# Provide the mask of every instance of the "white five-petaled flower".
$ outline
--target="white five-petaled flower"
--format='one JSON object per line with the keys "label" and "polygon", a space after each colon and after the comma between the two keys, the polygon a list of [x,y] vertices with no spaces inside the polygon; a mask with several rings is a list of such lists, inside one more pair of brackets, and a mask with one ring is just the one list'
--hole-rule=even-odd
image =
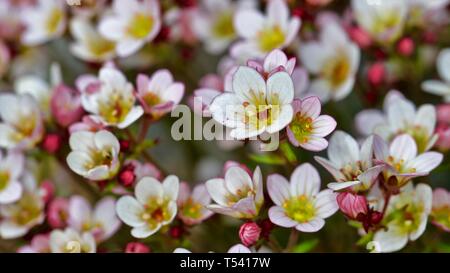
{"label": "white five-petaled flower", "polygon": [[386,227],[385,229],[381,229],[375,233],[373,241],[378,243],[379,248],[378,252],[390,252],[397,251],[406,246],[408,240],[414,241],[420,237],[425,232],[428,217],[431,211],[432,203],[432,191],[429,185],[423,184],[418,184],[415,188],[415,190],[411,184],[398,195],[392,197],[387,209],[385,220],[383,223]]}
{"label": "white five-petaled flower", "polygon": [[257,216],[264,201],[261,169],[258,166],[255,170],[252,178],[243,168],[236,166],[228,168],[224,178],[209,179],[206,183],[206,188],[211,197],[217,204],[208,205],[207,208],[217,213],[223,214],[237,218],[253,218]]}
{"label": "white five-petaled flower", "polygon": [[380,111],[371,109],[365,110],[357,114],[356,119],[356,128],[363,134],[376,134],[388,141],[400,134],[406,133],[412,136],[416,143],[419,152],[423,152],[431,149],[438,139],[438,135],[435,134],[436,116],[436,110],[434,106],[430,104],[426,104],[422,105],[416,109],[415,105],[404,97],[400,92],[393,90],[386,95],[384,102],[384,113]]}
{"label": "white five-petaled flower", "polygon": [[69,217],[67,221],[70,227],[80,232],[86,232],[91,233],[98,243],[106,240],[112,236],[120,228],[121,223],[116,215],[115,208],[115,200],[111,197],[105,197],[98,202],[93,209],[87,200],[81,196],[72,196],[69,201],[69,206],[68,211]]}
{"label": "white five-petaled flower", "polygon": [[81,233],[71,228],[67,228],[64,230],[53,230],[50,234],[49,245],[50,243],[50,249],[52,253],[96,253],[96,243],[94,237],[89,232]]}
{"label": "white five-petaled flower", "polygon": [[318,97],[309,97],[303,100],[297,99],[293,101],[294,118],[293,119],[287,128],[287,134],[290,142],[297,147],[299,146],[307,150],[314,151],[320,151],[324,149],[328,146],[328,142],[324,137],[330,134],[336,128],[336,121],[331,116],[325,115],[320,115],[321,109],[321,104]]}
{"label": "white five-petaled flower", "polygon": [[179,189],[179,178],[173,175],[169,175],[162,183],[151,177],[143,177],[138,183],[135,188],[135,197],[127,196],[121,197],[118,201],[116,207],[117,214],[122,221],[133,228],[131,232],[132,236],[139,238],[146,238],[157,232],[160,228],[171,223],[177,214],[177,200]]}
{"label": "white five-petaled flower", "polygon": [[265,15],[255,9],[244,9],[240,10],[235,14],[234,21],[234,26],[237,33],[243,40],[235,44],[231,49],[231,55],[236,58],[255,57],[263,57],[272,50],[278,48],[283,48],[289,45],[293,40],[297,34],[301,24],[301,20],[296,17],[290,18],[287,3],[283,0],[270,0],[267,5],[266,11]]}
{"label": "white five-petaled flower", "polygon": [[113,41],[117,42],[116,52],[121,57],[125,57],[131,55],[136,52],[145,45],[146,42],[149,42],[155,38],[161,27],[160,8],[159,1],[155,0],[142,0],[144,1],[132,0],[125,1],[121,0],[115,0],[113,3],[113,15],[106,15],[101,21],[99,25],[99,31],[104,37]]}
{"label": "white five-petaled flower", "polygon": [[42,139],[44,132],[44,127],[42,114],[36,101],[29,95],[24,95],[2,94],[0,97],[0,118],[3,120],[0,123],[0,147],[11,149],[11,148],[26,149],[32,148]]}
{"label": "white five-petaled flower", "polygon": [[336,194],[329,189],[320,191],[320,177],[316,169],[308,163],[304,163],[295,169],[291,176],[290,183],[282,176],[278,174],[273,174],[268,177],[267,186],[269,195],[276,206],[269,208],[269,218],[276,225],[288,228],[295,228],[300,231],[305,232],[315,232],[321,229],[325,223],[324,219],[329,217],[335,213],[338,209],[338,205],[336,199]]}
{"label": "white five-petaled flower", "polygon": [[77,80],[77,86],[81,93],[82,107],[88,112],[92,114],[91,117],[93,121],[109,126],[115,126],[121,129],[126,128],[142,116],[144,112],[141,106],[135,105],[136,99],[134,95],[134,89],[132,84],[128,82],[124,75],[116,68],[105,66],[100,70],[98,78],[94,76],[88,75],[80,76]]}
{"label": "white five-petaled flower", "polygon": [[166,113],[170,112],[174,107],[180,103],[184,93],[184,85],[179,82],[175,82],[171,73],[166,69],[157,70],[150,78],[148,76],[141,74],[137,76],[137,96],[146,112],[150,114],[155,118],[157,118]]}
{"label": "white five-petaled flower", "polygon": [[204,42],[207,51],[213,54],[218,54],[224,51],[237,36],[233,24],[233,16],[237,10],[251,6],[253,1],[243,0],[235,2],[228,0],[203,0],[199,9],[195,10],[192,16],[192,28],[198,38]]}
{"label": "white five-petaled flower", "polygon": [[407,134],[402,134],[393,139],[389,146],[382,138],[376,135],[374,137],[373,144],[375,157],[377,162],[384,165],[383,171],[384,181],[392,186],[393,182],[389,180],[394,177],[396,181],[393,186],[401,187],[415,177],[425,176],[440,164],[443,158],[443,154],[436,152],[426,152],[418,155],[418,151],[417,146],[413,138]]}
{"label": "white five-petaled flower", "polygon": [[355,139],[354,139],[348,134],[342,131],[336,131],[331,138],[328,148],[328,159],[316,156],[315,160],[325,168],[333,176],[336,182],[327,184],[329,188],[336,191],[351,187],[351,190],[355,192],[369,190],[377,178],[383,167],[382,165],[373,165],[373,136],[369,137],[364,141],[360,147]]}
{"label": "white five-petaled flower", "polygon": [[249,67],[240,66],[233,76],[232,87],[232,92],[225,92],[215,98],[209,108],[214,119],[218,122],[228,127],[233,128],[229,135],[237,140],[255,137],[265,132],[271,134],[276,133],[284,128],[291,122],[293,115],[293,109],[291,104],[294,96],[294,88],[292,80],[289,74],[283,71],[277,72],[271,75],[266,81],[256,70]]}
{"label": "white five-petaled flower", "polygon": [[436,65],[438,73],[442,81],[436,80],[428,80],[422,83],[422,89],[429,93],[441,96],[443,96],[445,102],[450,102],[450,47],[442,50],[439,54],[437,58]]}
{"label": "white five-petaled flower", "polygon": [[41,44],[58,37],[62,35],[65,29],[67,20],[65,8],[66,4],[64,0],[55,0],[51,1],[45,0],[38,0],[36,5],[31,5],[25,8],[22,11],[20,15],[21,19],[25,26],[25,30],[22,36],[22,42],[27,45],[34,46]]}
{"label": "white five-petaled flower", "polygon": [[372,38],[381,44],[389,44],[396,41],[401,36],[403,32],[408,13],[408,1],[400,0],[377,0],[375,4],[373,0],[352,0],[352,9],[356,20],[363,29],[370,34]]}
{"label": "white five-petaled flower", "polygon": [[116,137],[111,132],[104,130],[96,132],[82,131],[75,132],[70,136],[69,143],[72,150],[67,157],[67,163],[72,171],[88,179],[97,181],[111,178],[118,172],[120,165],[119,158],[120,144]]}
{"label": "white five-petaled flower", "polygon": [[21,197],[23,189],[19,179],[24,169],[24,156],[20,153],[10,150],[5,157],[0,149],[0,204],[6,204],[11,203],[17,201]]}
{"label": "white five-petaled flower", "polygon": [[100,35],[89,20],[85,18],[80,17],[71,19],[70,25],[70,29],[71,33],[75,39],[75,42],[71,45],[70,49],[72,53],[77,57],[85,61],[92,62],[101,62],[108,61],[115,57],[116,49],[116,44],[112,41],[106,39]]}
{"label": "white five-petaled flower", "polygon": [[179,188],[180,192],[179,193],[177,202],[178,208],[178,216],[184,223],[188,225],[192,225],[200,223],[209,217],[214,213],[206,208],[211,202],[211,198],[208,193],[205,185],[203,184],[195,186],[192,191],[187,183],[182,182]]}
{"label": "white five-petaled flower", "polygon": [[12,239],[24,236],[29,230],[35,226],[43,223],[45,219],[44,208],[45,204],[43,198],[44,192],[39,188],[35,179],[30,173],[24,173],[21,179],[23,186],[23,191],[20,199],[13,203],[7,204],[0,206],[0,237],[4,239]]}
{"label": "white five-petaled flower", "polygon": [[343,99],[352,91],[360,60],[360,52],[358,46],[351,41],[340,25],[336,22],[330,21],[322,27],[319,41],[308,42],[299,47],[299,55],[304,65],[309,72],[316,76],[312,81],[309,89],[309,93],[316,95],[323,101],[327,101],[331,99],[337,101]]}

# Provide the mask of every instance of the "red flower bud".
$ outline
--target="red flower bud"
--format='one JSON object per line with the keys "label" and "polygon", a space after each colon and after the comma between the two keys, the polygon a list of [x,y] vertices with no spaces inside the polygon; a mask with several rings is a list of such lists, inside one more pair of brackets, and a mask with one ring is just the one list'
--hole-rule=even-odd
{"label": "red flower bud", "polygon": [[178,239],[183,235],[184,231],[183,227],[179,226],[174,226],[169,229],[169,234],[172,238],[177,239]]}
{"label": "red flower bud", "polygon": [[58,151],[61,145],[61,137],[57,134],[47,134],[44,139],[42,145],[43,149],[52,154]]}
{"label": "red flower bud", "polygon": [[385,76],[385,68],[383,63],[381,62],[376,62],[369,67],[367,76],[370,83],[371,84],[375,86],[377,86],[381,84],[384,80]]}
{"label": "red flower bud", "polygon": [[125,253],[150,253],[151,251],[149,247],[142,243],[138,242],[131,242],[126,245]]}
{"label": "red flower bud", "polygon": [[358,27],[352,27],[348,29],[348,32],[350,37],[358,46],[362,48],[366,48],[370,46],[372,44],[372,40],[370,36],[367,32],[362,29]]}
{"label": "red flower bud", "polygon": [[398,53],[404,56],[409,56],[413,53],[415,49],[415,45],[413,40],[411,38],[407,37],[405,37],[400,40],[397,45],[397,49]]}
{"label": "red flower bud", "polygon": [[261,228],[254,222],[249,222],[245,223],[240,227],[239,234],[241,241],[245,246],[249,247],[253,245],[259,240],[261,232]]}

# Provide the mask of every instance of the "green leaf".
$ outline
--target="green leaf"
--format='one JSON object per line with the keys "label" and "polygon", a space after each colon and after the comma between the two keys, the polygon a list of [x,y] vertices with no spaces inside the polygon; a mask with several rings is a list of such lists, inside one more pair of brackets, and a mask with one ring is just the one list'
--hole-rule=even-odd
{"label": "green leaf", "polygon": [[269,153],[265,153],[263,154],[253,154],[249,155],[250,159],[256,162],[261,164],[274,165],[282,165],[286,164],[286,161],[282,156],[274,154]]}
{"label": "green leaf", "polygon": [[289,163],[293,163],[293,164],[297,162],[297,158],[290,145],[288,142],[283,142],[282,144],[281,142],[280,149],[281,151],[285,157],[289,162]]}
{"label": "green leaf", "polygon": [[300,243],[296,246],[294,247],[293,252],[296,253],[305,253],[309,252],[315,248],[319,242],[319,239],[314,239],[306,241]]}

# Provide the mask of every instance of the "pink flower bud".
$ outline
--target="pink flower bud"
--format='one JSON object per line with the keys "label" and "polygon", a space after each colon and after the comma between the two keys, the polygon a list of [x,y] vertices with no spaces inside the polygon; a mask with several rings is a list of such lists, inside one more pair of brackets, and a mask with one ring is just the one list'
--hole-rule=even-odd
{"label": "pink flower bud", "polygon": [[66,227],[67,225],[67,221],[69,214],[68,210],[69,206],[69,203],[67,199],[63,198],[56,198],[49,203],[47,210],[47,220],[49,224],[52,228],[56,228],[60,229]]}
{"label": "pink flower bud", "polygon": [[444,123],[446,124],[450,124],[450,103],[448,104],[442,104],[437,106],[437,118],[438,122]]}
{"label": "pink flower bud", "polygon": [[43,193],[43,197],[44,203],[46,203],[50,201],[53,198],[54,194],[55,188],[51,181],[46,180],[44,181],[43,181],[40,188],[42,189]]}
{"label": "pink flower bud", "polygon": [[131,242],[126,245],[125,253],[150,253],[150,248],[144,244],[139,242]]}
{"label": "pink flower bud", "polygon": [[366,48],[370,46],[372,44],[372,40],[370,36],[367,32],[362,29],[358,27],[351,27],[348,29],[348,33],[351,39],[361,48]]}
{"label": "pink flower bud", "polygon": [[368,211],[368,207],[367,202],[365,196],[355,194],[348,192],[342,192],[344,193],[339,193],[337,197],[337,202],[340,209],[345,215],[351,219],[357,219],[359,214],[365,215]]}
{"label": "pink flower bud", "polygon": [[376,62],[369,67],[368,72],[368,79],[371,84],[375,86],[377,86],[381,84],[384,80],[385,76],[385,68],[383,63],[381,62]]}
{"label": "pink flower bud", "polygon": [[246,223],[245,223],[240,227],[239,234],[241,241],[245,246],[249,247],[255,244],[259,239],[261,233],[261,229],[256,223],[252,222],[248,222]]}
{"label": "pink flower bud", "polygon": [[123,186],[128,187],[132,186],[136,179],[136,176],[134,172],[134,167],[130,164],[131,167],[124,167],[122,171],[118,174],[119,181]]}
{"label": "pink flower bud", "polygon": [[81,98],[79,92],[66,86],[62,84],[55,88],[53,95],[51,99],[51,111],[53,116],[58,124],[64,127],[67,127],[80,119],[83,115],[84,111],[81,105]]}
{"label": "pink flower bud", "polygon": [[47,134],[44,139],[42,145],[43,149],[49,153],[53,154],[54,153],[58,151],[61,146],[61,137],[57,134]]}
{"label": "pink flower bud", "polygon": [[450,148],[450,126],[447,124],[443,123],[439,123],[436,129],[436,133],[438,134],[438,139],[435,145],[439,150],[444,151],[448,151]]}
{"label": "pink flower bud", "polygon": [[411,38],[407,37],[405,37],[400,40],[397,45],[397,49],[398,53],[404,56],[409,56],[413,53],[415,49],[415,45],[413,40]]}

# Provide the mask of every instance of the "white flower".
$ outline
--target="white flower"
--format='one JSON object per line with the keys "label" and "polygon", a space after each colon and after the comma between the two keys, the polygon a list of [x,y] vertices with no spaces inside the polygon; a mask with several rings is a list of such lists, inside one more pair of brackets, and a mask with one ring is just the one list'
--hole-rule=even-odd
{"label": "white flower", "polygon": [[127,196],[121,197],[118,201],[116,207],[117,214],[122,221],[133,228],[131,232],[132,236],[138,238],[146,238],[157,232],[160,228],[171,223],[177,214],[177,200],[179,189],[179,178],[173,175],[169,175],[162,183],[151,177],[144,177],[138,182],[135,188],[135,197]]}
{"label": "white flower", "polygon": [[420,237],[425,232],[428,217],[431,211],[432,203],[432,191],[429,185],[423,184],[418,184],[414,190],[413,186],[407,187],[398,195],[392,197],[387,209],[386,216],[387,221],[383,223],[386,227],[386,229],[381,229],[374,234],[374,242],[377,242],[380,252],[390,252],[397,251],[406,246],[408,240],[414,241]]}
{"label": "white flower", "polygon": [[331,99],[337,101],[343,99],[352,91],[360,61],[360,52],[358,46],[351,41],[340,25],[336,22],[330,21],[322,27],[319,41],[309,42],[302,45],[299,49],[299,55],[306,69],[316,77],[311,83],[309,92],[318,96],[323,102]]}
{"label": "white flower", "polygon": [[96,253],[96,243],[94,237],[89,233],[84,233],[80,234],[75,229],[68,228],[63,231],[61,230],[53,230],[50,234],[50,248],[52,253]]}
{"label": "white flower", "polygon": [[69,143],[72,150],[67,157],[67,163],[72,171],[90,180],[104,180],[113,177],[117,172],[119,170],[120,164],[118,157],[120,146],[119,142],[113,134],[105,130],[102,130],[98,132],[81,131],[75,132],[70,136]]}
{"label": "white flower", "polygon": [[382,170],[383,166],[374,166],[373,162],[373,137],[367,138],[360,147],[356,141],[348,134],[342,131],[336,131],[331,138],[328,148],[328,160],[324,158],[316,156],[315,160],[325,168],[333,176],[336,182],[327,184],[329,188],[336,191],[341,190],[351,186],[353,191],[364,191],[369,190]]}
{"label": "white flower", "polygon": [[419,152],[423,152],[431,149],[439,137],[435,134],[436,116],[436,108],[431,104],[425,104],[416,109],[415,105],[404,97],[397,91],[391,91],[385,96],[384,107],[384,113],[380,111],[371,109],[362,111],[356,115],[356,126],[358,130],[364,134],[369,134],[374,133],[380,136],[387,141],[400,134],[407,133],[413,137],[417,145]]}
{"label": "white flower", "polygon": [[[412,137],[407,134],[402,134],[393,139],[389,146],[381,137],[375,135],[373,143],[375,157],[378,162],[385,165],[383,173],[385,183],[389,184],[391,186],[402,187],[413,178],[427,175],[443,161],[443,154],[436,152],[426,152],[418,155],[417,145]],[[392,184],[391,178],[395,178],[395,184]]]}
{"label": "white flower", "polygon": [[287,72],[281,71],[273,74],[265,81],[261,74],[252,68],[240,66],[233,77],[232,88],[232,92],[226,92],[216,97],[210,106],[210,110],[214,119],[218,122],[228,127],[233,128],[229,135],[234,138],[241,139],[255,137],[265,132],[272,134],[276,133],[286,127],[291,121],[293,117],[293,109],[291,104],[294,96],[294,88],[292,80],[290,76]]}
{"label": "white flower", "polygon": [[253,173],[253,179],[243,168],[236,166],[232,166],[226,172],[224,178],[209,179],[206,183],[206,187],[208,192],[211,197],[217,204],[208,205],[207,208],[217,213],[223,214],[237,218],[253,218],[257,216],[264,201],[261,169],[258,166]]}
{"label": "white flower", "polygon": [[442,80],[443,81],[435,80],[428,80],[422,83],[422,89],[427,92],[436,95],[442,96],[445,102],[450,102],[450,47],[442,50],[439,54],[437,58],[436,65],[438,73]]}
{"label": "white flower", "polygon": [[11,239],[18,238],[25,235],[31,228],[44,222],[45,219],[44,208],[43,192],[38,189],[35,179],[31,174],[27,173],[22,177],[23,187],[23,192],[21,198],[14,203],[0,206],[0,237],[4,239]]}
{"label": "white flower", "polygon": [[42,139],[44,132],[44,126],[41,112],[35,100],[31,96],[26,95],[0,94],[0,118],[3,120],[0,123],[0,147],[6,148],[31,149]]}
{"label": "white flower", "polygon": [[108,15],[103,18],[99,25],[99,31],[104,37],[113,41],[117,42],[116,52],[121,57],[125,57],[131,55],[136,52],[146,44],[155,38],[161,27],[160,8],[158,0],[145,0],[141,1],[135,0],[130,0],[126,1],[120,0],[115,0],[113,4],[113,15]]}
{"label": "white flower", "polygon": [[17,201],[21,197],[23,188],[19,180],[24,168],[24,156],[18,152],[10,151],[5,157],[0,150],[0,204],[6,204],[11,203]]}
{"label": "white flower", "polygon": [[182,182],[179,188],[180,189],[177,201],[177,204],[179,209],[178,216],[185,224],[190,225],[198,224],[205,220],[214,213],[206,208],[211,202],[211,198],[207,191],[206,185],[202,184],[198,185],[193,188],[192,193],[188,183]]}
{"label": "white flower", "polygon": [[269,210],[269,219],[276,225],[288,228],[295,228],[300,231],[305,232],[315,232],[321,229],[325,223],[324,219],[329,217],[335,213],[338,209],[338,205],[336,199],[336,194],[329,190],[320,191],[320,177],[316,169],[308,163],[304,163],[295,169],[291,176],[290,183],[282,176],[278,174],[273,174],[268,177],[267,186],[269,195],[275,204]]}
{"label": "white flower", "polygon": [[85,61],[92,62],[102,62],[110,60],[115,56],[116,47],[115,43],[106,39],[102,37],[92,25],[88,19],[82,18],[73,18],[70,23],[70,29],[71,33],[76,40],[71,46],[71,52],[77,57]]}
{"label": "white flower", "polygon": [[233,15],[240,9],[248,7],[254,1],[239,1],[236,3],[230,0],[203,0],[201,8],[192,15],[192,26],[194,31],[198,38],[204,42],[207,51],[213,54],[218,54],[224,51],[237,36],[233,24]]}
{"label": "white flower", "polygon": [[301,24],[300,19],[296,17],[290,18],[287,3],[283,0],[270,0],[267,5],[266,11],[266,15],[255,9],[244,9],[240,10],[235,14],[234,21],[235,29],[238,35],[243,41],[236,43],[231,49],[231,55],[236,58],[255,57],[263,57],[272,50],[278,48],[283,48],[289,45],[293,40],[297,34]]}
{"label": "white flower", "polygon": [[91,118],[96,122],[109,126],[115,126],[121,129],[126,128],[143,115],[144,112],[141,106],[135,105],[136,99],[133,92],[133,85],[129,83],[123,74],[115,68],[105,66],[100,70],[98,78],[86,75],[80,77],[77,81],[78,87],[82,94],[81,97],[83,108],[88,112],[92,113]]}
{"label": "white flower", "polygon": [[68,222],[69,226],[80,232],[88,232],[92,234],[98,243],[106,240],[112,236],[120,227],[121,223],[116,215],[115,208],[115,199],[111,197],[105,197],[100,200],[93,209],[87,200],[81,196],[71,196],[69,203],[68,213],[69,215]]}
{"label": "white flower", "polygon": [[363,28],[378,42],[382,44],[388,44],[394,42],[402,35],[408,12],[408,1],[402,0],[377,0],[376,3],[372,0],[352,0],[352,8],[356,19],[359,25]]}
{"label": "white flower", "polygon": [[41,44],[58,37],[62,35],[66,26],[66,12],[65,10],[66,4],[64,0],[55,0],[51,1],[45,0],[38,0],[36,5],[31,5],[25,8],[20,15],[21,19],[25,26],[25,30],[22,37],[23,44],[34,46]]}

